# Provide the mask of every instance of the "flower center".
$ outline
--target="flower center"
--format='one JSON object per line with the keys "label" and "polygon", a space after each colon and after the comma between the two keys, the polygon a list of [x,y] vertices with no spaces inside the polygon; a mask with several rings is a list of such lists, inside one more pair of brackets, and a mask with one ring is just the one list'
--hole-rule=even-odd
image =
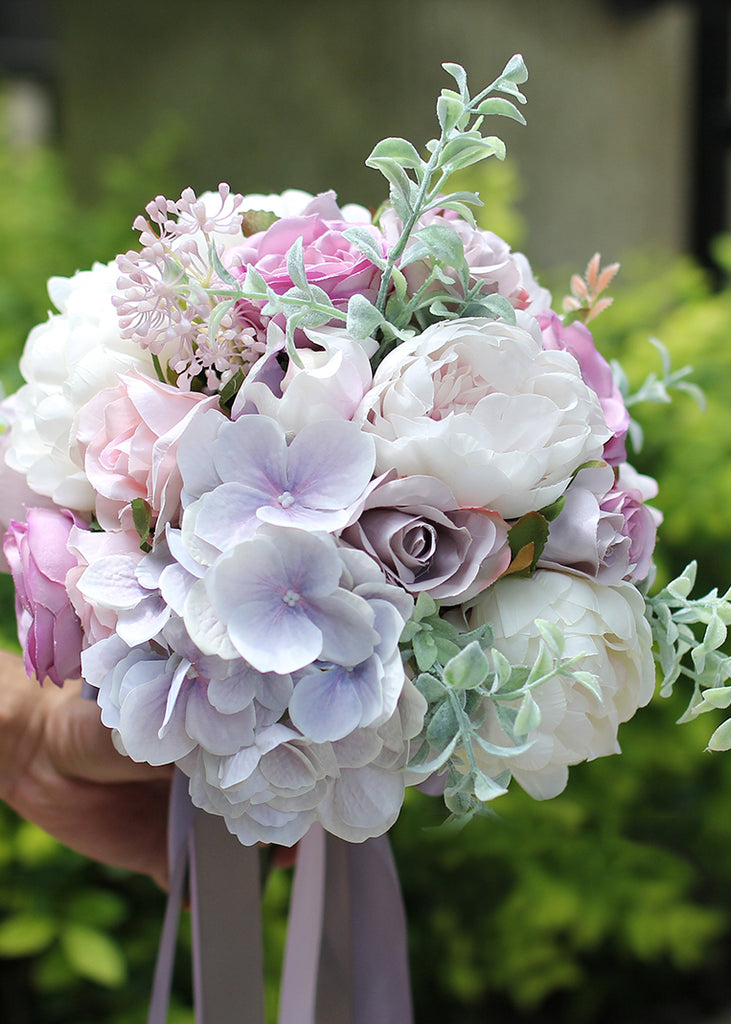
{"label": "flower center", "polygon": [[290,587],[282,598],[283,602],[290,607],[294,607],[300,599],[300,595],[294,591]]}
{"label": "flower center", "polygon": [[278,496],[277,500],[282,508],[287,509],[293,505],[295,501],[295,499],[289,491],[285,491]]}

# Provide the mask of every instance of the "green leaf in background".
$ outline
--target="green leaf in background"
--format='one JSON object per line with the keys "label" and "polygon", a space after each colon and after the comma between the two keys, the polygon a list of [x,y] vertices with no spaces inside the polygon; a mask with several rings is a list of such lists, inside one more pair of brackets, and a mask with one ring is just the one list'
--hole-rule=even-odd
{"label": "green leaf in background", "polygon": [[115,988],[120,986],[126,981],[126,959],[119,944],[101,931],[83,924],[68,923],[64,926],[59,937],[63,951],[70,965],[76,973],[103,986]]}
{"label": "green leaf in background", "polygon": [[58,923],[50,917],[39,913],[20,913],[7,918],[0,923],[0,957],[24,957],[38,954],[47,948],[54,940],[58,931]]}
{"label": "green leaf in background", "polygon": [[107,929],[116,927],[126,918],[128,911],[125,900],[119,895],[111,891],[98,888],[88,888],[73,894],[67,905],[67,913],[69,918],[97,928]]}
{"label": "green leaf in background", "polygon": [[[22,863],[28,866],[36,866],[51,863],[57,858],[59,847],[59,842],[37,826],[28,821],[20,821],[16,836],[15,851],[18,858]],[[29,681],[29,685],[37,685],[30,681]]]}

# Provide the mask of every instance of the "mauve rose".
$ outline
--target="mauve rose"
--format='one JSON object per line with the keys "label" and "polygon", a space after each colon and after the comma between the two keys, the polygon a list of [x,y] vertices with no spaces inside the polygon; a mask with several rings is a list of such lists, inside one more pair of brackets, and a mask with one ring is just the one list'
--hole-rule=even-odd
{"label": "mauve rose", "polygon": [[41,684],[46,677],[59,686],[66,680],[80,676],[80,656],[82,645],[82,631],[80,622],[70,602],[65,584],[66,573],[76,564],[67,547],[69,533],[77,521],[73,513],[64,509],[29,508],[26,513],[26,522],[11,521],[3,542],[3,549],[11,571],[16,591],[16,612],[18,624],[18,634],[27,673],[36,676]]}
{"label": "mauve rose", "polygon": [[605,500],[611,502],[621,509],[626,522],[625,533],[629,537],[631,546],[630,561],[634,567],[630,576],[631,580],[644,580],[654,573],[652,558],[656,541],[657,528],[662,522],[663,516],[659,510],[647,504],[647,500],[656,497],[658,492],[658,484],[654,478],[637,472],[630,464],[626,462],[619,466],[615,492],[607,495]]}
{"label": "mauve rose", "polygon": [[390,475],[369,494],[360,518],[341,535],[344,540],[366,552],[378,562],[389,580],[404,587],[410,593],[426,592],[446,605],[455,604],[475,596],[492,583],[507,569],[511,558],[507,537],[507,525],[499,514],[482,509],[459,508],[450,489],[435,477],[413,476],[395,479]]}
{"label": "mauve rose", "polygon": [[625,580],[633,582],[645,579],[648,575],[656,539],[657,513],[645,504],[641,490],[627,482],[633,478],[626,476],[617,483],[611,465],[581,469],[566,492],[564,506],[558,517],[551,523],[549,537],[539,562],[539,567],[565,569],[609,585]]}
{"label": "mauve rose", "polygon": [[181,390],[140,374],[132,373],[121,377],[119,386],[101,392],[81,409],[75,425],[75,439],[84,462],[85,472],[96,493],[96,516],[104,529],[136,532],[132,520],[131,501],[139,497],[150,505],[159,533],[178,513],[182,482],[176,458],[178,440],[194,415],[217,405],[217,398]]}
{"label": "mauve rose", "polygon": [[615,383],[610,366],[596,348],[591,334],[584,324],[574,322],[565,326],[559,316],[549,310],[539,314],[537,318],[542,330],[544,349],[567,351],[572,354],[579,364],[583,380],[598,396],[607,424],[613,435],[605,445],[603,458],[613,466],[626,460],[626,438],[630,420],[630,416],[619,390]]}
{"label": "mauve rose", "polygon": [[[225,256],[231,272],[244,278],[247,265],[253,265],[275,292],[282,294],[293,285],[287,269],[287,254],[298,238],[302,238],[304,263],[308,281],[324,290],[338,309],[345,309],[350,296],[362,294],[372,301],[376,298],[382,273],[344,235],[344,231],[354,224],[345,220],[335,201],[335,193],[329,192],[316,197],[307,205],[299,216],[281,218],[265,231],[253,234],[241,245],[230,248]],[[385,244],[379,231],[369,221],[358,226],[367,228],[372,234],[375,242],[385,254]]]}
{"label": "mauve rose", "polygon": [[[447,226],[455,231],[462,242],[465,258],[470,271],[470,287],[479,282],[483,284],[485,294],[497,294],[507,299],[515,308],[527,310],[532,313],[549,308],[552,300],[550,292],[538,285],[526,258],[522,253],[512,252],[510,246],[494,232],[473,226],[452,210],[434,210],[422,216],[417,224],[415,236],[420,228],[430,226]],[[407,280],[410,294],[414,294],[424,283],[431,269],[425,260],[417,260],[405,266],[403,271]],[[390,247],[396,244],[402,229],[401,221],[389,206],[380,217],[379,225]],[[443,271],[451,280],[440,285],[450,294],[460,301],[464,296],[464,290],[453,268],[445,267]],[[408,259],[408,247],[405,254]]]}

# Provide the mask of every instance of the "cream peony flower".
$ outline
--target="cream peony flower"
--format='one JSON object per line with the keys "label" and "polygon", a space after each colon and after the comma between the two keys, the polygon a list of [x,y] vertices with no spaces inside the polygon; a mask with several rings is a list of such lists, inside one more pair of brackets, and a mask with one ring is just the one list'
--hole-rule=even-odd
{"label": "cream peony flower", "polygon": [[[536,619],[556,623],[566,636],[565,657],[582,656],[575,668],[594,674],[602,691],[601,701],[590,689],[559,676],[532,691],[541,713],[541,722],[526,738],[533,745],[513,757],[499,758],[475,749],[481,769],[492,778],[508,768],[521,786],[532,796],[542,800],[559,794],[566,786],[569,765],[620,751],[617,734],[619,724],[630,719],[653,695],[655,679],[651,631],[644,615],[644,600],[636,588],[627,582],[608,587],[561,572],[537,571],[531,579],[505,578],[479,596],[470,614],[472,628],[489,622],[495,630],[495,645],[513,664],[531,666],[539,652],[540,640]],[[489,702],[481,735],[494,745],[505,746],[511,744],[498,721],[493,703]]]}
{"label": "cream peony flower", "polygon": [[517,327],[502,321],[474,318],[438,322],[418,336],[398,346],[378,367],[371,390],[364,398],[355,420],[375,436],[378,473],[394,468],[400,476],[427,475],[442,480],[451,490],[460,506],[490,508],[509,520],[557,501],[580,464],[600,457],[609,432],[596,394],[583,383],[577,361],[567,352],[544,352],[535,319],[519,314]]}
{"label": "cream peony flower", "polygon": [[155,376],[151,355],[133,341],[121,339],[116,309],[111,305],[119,273],[115,263],[94,265],[92,270],[80,272],[70,278],[51,277],[48,288],[51,299],[60,312],[34,328],[29,335],[20,365],[26,384],[20,388],[15,399],[15,418],[6,458],[10,468],[27,475],[28,485],[39,494],[50,497],[60,506],[88,512],[94,508],[95,497],[71,438],[72,425],[81,407],[103,389],[117,385],[119,373],[136,369],[149,376]]}

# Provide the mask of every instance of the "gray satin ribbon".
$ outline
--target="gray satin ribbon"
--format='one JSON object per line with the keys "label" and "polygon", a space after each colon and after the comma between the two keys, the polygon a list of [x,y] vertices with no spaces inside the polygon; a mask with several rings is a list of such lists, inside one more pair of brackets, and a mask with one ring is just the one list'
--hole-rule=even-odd
{"label": "gray satin ribbon", "polygon": [[194,821],[190,879],[193,932],[193,973],[197,1024],[265,1024],[263,977],[263,949],[261,927],[261,901],[258,847],[243,847],[227,829],[222,818],[201,812]]}
{"label": "gray satin ribbon", "polygon": [[281,990],[279,1024],[410,1024],[413,1019],[408,963],[406,918],[398,878],[388,839],[384,836],[352,845],[323,832],[320,826],[314,826],[299,844]]}
{"label": "gray satin ribbon", "polygon": [[[318,824],[299,843],[280,996],[279,1024],[413,1024],[408,964],[406,920],[396,868],[386,836],[354,845],[326,833]],[[179,918],[189,876],[193,932],[193,976],[197,1024],[264,1024],[263,965],[258,849],[245,847],[229,834],[221,818],[195,810],[187,794],[187,779],[178,771],[173,780],[169,820],[170,885],[147,1024],[166,1024]]]}
{"label": "gray satin ribbon", "polygon": [[197,1024],[265,1024],[258,849],[243,847],[227,830],[221,818],[198,811],[191,803],[188,793],[188,779],[177,770],[172,785],[168,823],[169,890],[157,960],[147,1024],[166,1024],[168,1012],[180,912],[186,893],[186,881],[189,877],[192,920],[194,998]]}

